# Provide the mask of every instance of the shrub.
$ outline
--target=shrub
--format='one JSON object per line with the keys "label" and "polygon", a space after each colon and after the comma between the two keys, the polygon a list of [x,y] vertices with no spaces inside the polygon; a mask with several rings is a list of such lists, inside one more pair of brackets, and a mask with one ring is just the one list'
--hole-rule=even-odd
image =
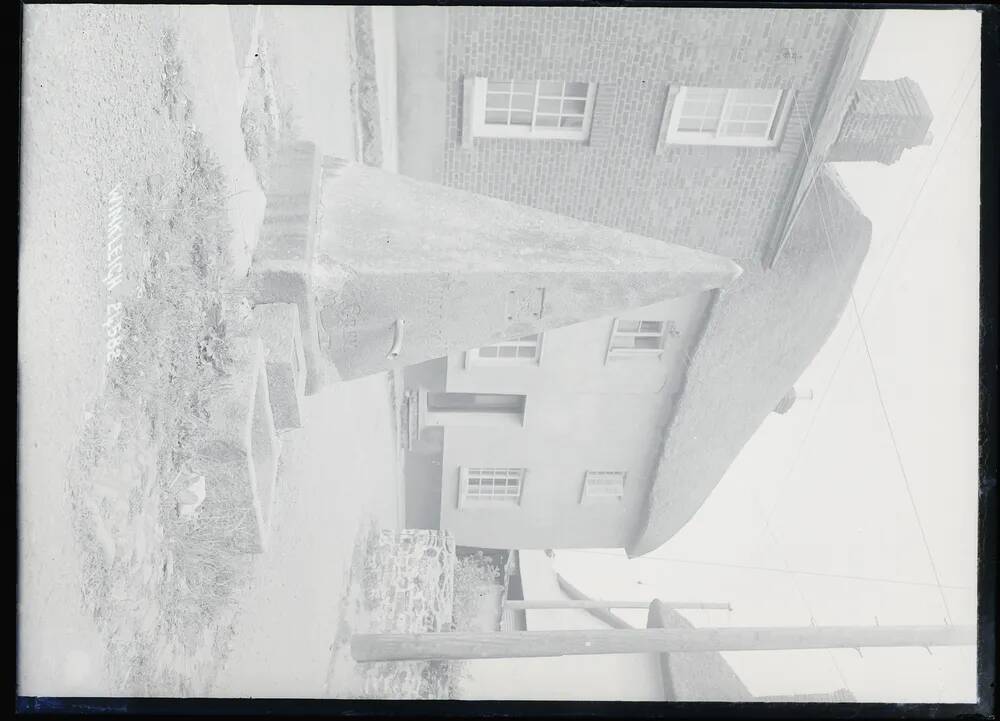
{"label": "shrub", "polygon": [[482,603],[484,592],[499,583],[501,572],[492,560],[481,552],[481,551],[458,558],[455,568],[453,614],[453,626],[455,630],[469,630],[474,628],[477,615]]}

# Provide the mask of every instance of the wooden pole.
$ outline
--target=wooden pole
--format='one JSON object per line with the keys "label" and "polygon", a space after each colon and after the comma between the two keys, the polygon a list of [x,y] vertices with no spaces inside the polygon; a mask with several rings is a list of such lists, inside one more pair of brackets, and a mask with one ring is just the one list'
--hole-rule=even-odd
{"label": "wooden pole", "polygon": [[[620,629],[632,629],[636,627],[627,622],[619,616],[609,610],[600,608],[587,609],[587,612],[610,627]],[[571,584],[560,574],[556,572],[556,579],[561,590],[572,600],[593,600],[577,588]]]}
{"label": "wooden pole", "polygon": [[974,626],[898,626],[846,627],[739,627],[674,629],[517,631],[496,633],[356,634],[351,638],[351,652],[356,661],[450,660],[604,654],[849,648],[872,647],[917,647],[973,645],[977,637]]}
{"label": "wooden pole", "polygon": [[[548,609],[649,609],[649,601],[612,601],[577,599],[557,599],[555,600],[508,600],[504,602],[505,607],[514,610]],[[728,610],[732,607],[727,603],[715,602],[688,602],[684,601],[676,602],[664,601],[664,605],[669,608],[682,609],[723,609]]]}

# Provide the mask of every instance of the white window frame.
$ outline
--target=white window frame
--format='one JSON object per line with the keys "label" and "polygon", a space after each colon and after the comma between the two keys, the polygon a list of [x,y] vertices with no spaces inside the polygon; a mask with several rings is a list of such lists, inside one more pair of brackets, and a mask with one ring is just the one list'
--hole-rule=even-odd
{"label": "white window frame", "polygon": [[[607,349],[606,361],[618,358],[627,358],[646,357],[658,358],[663,354],[665,337],[678,335],[674,322],[656,319],[616,318],[613,321]],[[655,348],[629,348],[615,347],[615,341],[617,337],[655,337],[659,339],[659,345]],[[642,331],[642,323],[655,323],[659,325],[659,331]],[[622,323],[639,323],[638,330],[634,331],[621,330]]]}
{"label": "white window frame", "polygon": [[[540,362],[542,346],[542,333],[534,335],[534,354],[531,358],[518,356],[512,357],[490,357],[481,355],[481,348],[472,349],[465,353],[465,367],[480,366],[497,366],[501,367],[522,366],[537,366]],[[511,347],[519,348],[528,346],[531,336],[526,336],[521,338],[489,345],[484,347],[490,348]]]}
{"label": "white window frame", "polygon": [[581,503],[603,502],[610,501],[622,501],[624,497],[624,492],[627,475],[626,471],[593,471],[589,470],[585,472]]}
{"label": "white window frame", "polygon": [[[499,508],[520,506],[526,472],[524,468],[506,467],[470,467],[462,466],[459,470],[460,483],[458,508],[477,507]],[[516,493],[510,493],[510,488],[506,483],[513,478],[517,480]],[[505,481],[502,493],[496,494],[498,480]],[[490,488],[490,494],[481,493],[486,487]],[[489,486],[484,486],[484,481],[491,481]],[[476,488],[476,493],[470,492]]]}
{"label": "white window frame", "polygon": [[[672,104],[665,142],[671,144],[737,146],[746,147],[775,147],[780,144],[792,104],[790,91],[779,88],[699,88],[698,89],[722,91],[726,93],[716,130],[711,132],[685,131],[678,130],[684,116],[683,111],[690,87],[686,86],[680,88]],[[738,93],[743,90],[770,90],[777,94],[769,122],[769,132],[767,137],[739,136],[719,136],[727,113],[738,101]]]}
{"label": "white window frame", "polygon": [[[472,122],[471,127],[473,137],[486,137],[585,141],[589,137],[593,114],[597,85],[592,82],[572,80],[568,81],[560,80],[535,80],[534,102],[531,125],[499,125],[486,123],[486,113],[487,95],[489,79],[485,77],[474,77],[473,81],[472,100],[472,108],[467,108],[470,112]],[[537,116],[550,113],[539,113],[538,104],[539,99],[557,99],[555,96],[541,96],[540,91],[541,82],[559,82],[564,84],[568,82],[587,82],[587,92],[584,111],[580,128],[560,128],[536,126]],[[562,100],[565,96],[559,95],[558,99]]]}

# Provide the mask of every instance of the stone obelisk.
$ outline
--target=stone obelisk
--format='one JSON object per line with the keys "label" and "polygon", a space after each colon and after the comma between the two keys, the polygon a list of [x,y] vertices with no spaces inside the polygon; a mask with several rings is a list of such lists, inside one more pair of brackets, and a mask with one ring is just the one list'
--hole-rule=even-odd
{"label": "stone obelisk", "polygon": [[[618,230],[357,164],[327,159],[316,198],[305,204],[301,185],[295,189],[301,212],[286,217],[315,217],[315,236],[266,232],[252,269],[267,301],[286,300],[300,303],[311,391],[316,389],[325,373],[334,369],[341,379],[349,379],[658,302],[665,299],[724,287],[740,274],[740,268],[729,259]],[[308,164],[310,174],[315,175],[316,163]]]}

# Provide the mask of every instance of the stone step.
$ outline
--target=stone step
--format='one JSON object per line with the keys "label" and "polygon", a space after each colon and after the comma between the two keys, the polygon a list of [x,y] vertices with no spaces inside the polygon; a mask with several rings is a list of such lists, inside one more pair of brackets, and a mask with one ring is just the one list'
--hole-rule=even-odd
{"label": "stone step", "polygon": [[312,277],[320,198],[321,157],[315,144],[307,141],[285,143],[277,152],[269,173],[270,178],[263,224],[249,273],[250,293],[256,304],[291,303],[297,306],[301,343],[305,365],[305,394],[315,393],[324,383],[325,369],[319,346],[319,332]]}
{"label": "stone step", "polygon": [[208,425],[198,450],[202,462],[200,466],[206,477],[206,496],[201,513],[209,513],[230,523],[232,544],[245,552],[262,552],[267,545],[274,502],[280,444],[274,423],[269,397],[264,344],[260,338],[234,338],[229,341],[229,350],[233,362],[231,372],[212,385],[207,393]]}
{"label": "stone step", "polygon": [[298,306],[292,303],[268,303],[256,305],[252,313],[248,335],[263,340],[269,399],[275,427],[279,431],[302,427],[301,402],[305,392],[306,368],[299,317]]}

